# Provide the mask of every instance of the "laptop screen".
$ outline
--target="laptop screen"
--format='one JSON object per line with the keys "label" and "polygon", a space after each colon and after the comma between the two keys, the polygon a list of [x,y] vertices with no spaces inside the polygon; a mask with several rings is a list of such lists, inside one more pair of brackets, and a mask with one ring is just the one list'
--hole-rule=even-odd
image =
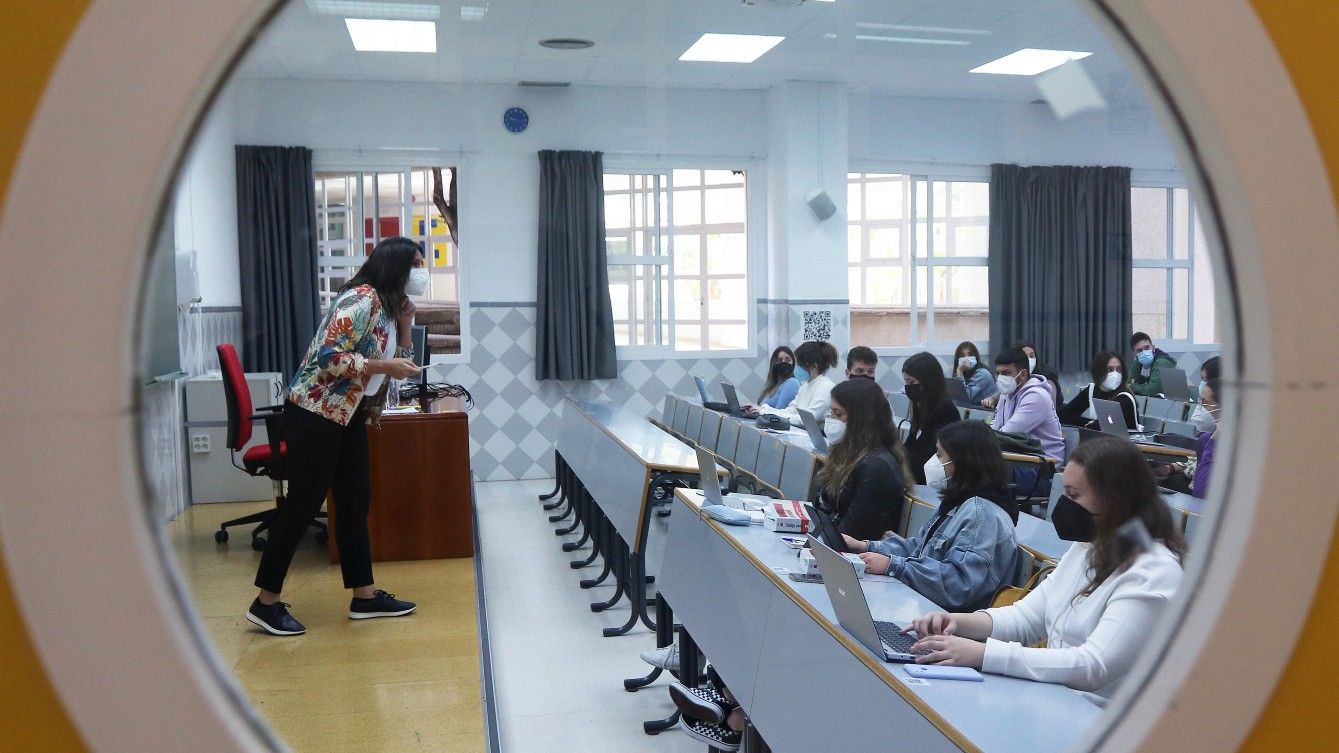
{"label": "laptop screen", "polygon": [[798,412],[815,450],[821,453],[826,453],[828,449],[827,441],[814,415],[805,409],[798,409]]}
{"label": "laptop screen", "polygon": [[701,376],[694,376],[693,378],[699,393],[700,399],[703,404],[710,402],[707,391],[705,381]]}

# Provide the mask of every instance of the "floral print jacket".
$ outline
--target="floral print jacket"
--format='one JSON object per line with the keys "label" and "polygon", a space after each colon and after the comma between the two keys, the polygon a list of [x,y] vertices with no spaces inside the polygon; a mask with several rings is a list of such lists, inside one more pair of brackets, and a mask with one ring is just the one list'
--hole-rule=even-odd
{"label": "floral print jacket", "polygon": [[[348,425],[356,412],[371,376],[367,370],[367,360],[381,358],[395,325],[384,310],[375,289],[369,285],[361,285],[343,292],[335,300],[317,332],[288,388],[287,399],[297,405],[342,425]],[[413,358],[412,349],[396,347],[394,357]]]}

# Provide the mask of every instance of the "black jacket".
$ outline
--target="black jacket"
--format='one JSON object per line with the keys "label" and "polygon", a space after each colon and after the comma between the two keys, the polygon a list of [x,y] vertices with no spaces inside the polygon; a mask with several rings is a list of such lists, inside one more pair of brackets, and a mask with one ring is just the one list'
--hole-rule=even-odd
{"label": "black jacket", "polygon": [[1124,389],[1108,393],[1092,384],[1079,390],[1075,397],[1061,408],[1059,418],[1064,425],[1095,428],[1095,421],[1083,417],[1083,413],[1087,411],[1091,405],[1090,394],[1095,392],[1097,398],[1114,401],[1121,405],[1125,420],[1128,429],[1135,430],[1139,426],[1136,411],[1136,402],[1134,397],[1129,391]]}
{"label": "black jacket", "polygon": [[896,530],[901,521],[905,500],[904,481],[902,471],[891,452],[883,447],[871,452],[858,463],[835,501],[824,497],[824,501],[840,532],[860,540],[881,539],[886,531]]}
{"label": "black jacket", "polygon": [[924,465],[936,452],[937,434],[940,429],[962,419],[959,410],[951,401],[945,400],[935,407],[924,426],[916,430],[909,430],[904,442],[908,464],[917,484],[925,484]]}

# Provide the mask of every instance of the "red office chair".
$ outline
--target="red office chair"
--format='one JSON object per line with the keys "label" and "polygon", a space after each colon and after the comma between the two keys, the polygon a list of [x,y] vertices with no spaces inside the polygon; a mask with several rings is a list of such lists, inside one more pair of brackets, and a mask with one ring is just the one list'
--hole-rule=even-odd
{"label": "red office chair", "polygon": [[[232,465],[252,476],[265,476],[277,482],[279,487],[275,508],[223,522],[215,535],[215,541],[222,544],[228,541],[227,527],[256,523],[260,523],[251,533],[252,548],[258,552],[264,549],[267,541],[259,535],[269,528],[279,506],[285,503],[284,490],[286,445],[282,440],[282,405],[262,407],[254,413],[242,366],[233,345],[225,343],[216,346],[222,375],[228,415],[227,445],[232,455]],[[255,446],[242,452],[240,466],[236,455],[252,438],[253,424],[257,420],[264,421],[269,444]],[[315,539],[318,544],[325,544],[328,539],[327,524],[314,519],[311,524],[316,530]],[[325,513],[318,513],[316,517],[324,517]]]}

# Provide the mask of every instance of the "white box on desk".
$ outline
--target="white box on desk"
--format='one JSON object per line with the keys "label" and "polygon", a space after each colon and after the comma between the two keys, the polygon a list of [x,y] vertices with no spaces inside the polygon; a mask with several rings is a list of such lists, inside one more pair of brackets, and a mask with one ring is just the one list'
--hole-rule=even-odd
{"label": "white box on desk", "polygon": [[[797,557],[799,564],[797,571],[804,574],[818,574],[819,570],[816,560],[810,548],[803,548],[797,551]],[[858,575],[862,575],[866,572],[864,563],[857,554],[843,552],[842,556],[854,565]]]}
{"label": "white box on desk", "polygon": [[764,526],[766,530],[782,533],[809,533],[812,527],[812,523],[804,509],[803,502],[777,500],[763,508]]}

